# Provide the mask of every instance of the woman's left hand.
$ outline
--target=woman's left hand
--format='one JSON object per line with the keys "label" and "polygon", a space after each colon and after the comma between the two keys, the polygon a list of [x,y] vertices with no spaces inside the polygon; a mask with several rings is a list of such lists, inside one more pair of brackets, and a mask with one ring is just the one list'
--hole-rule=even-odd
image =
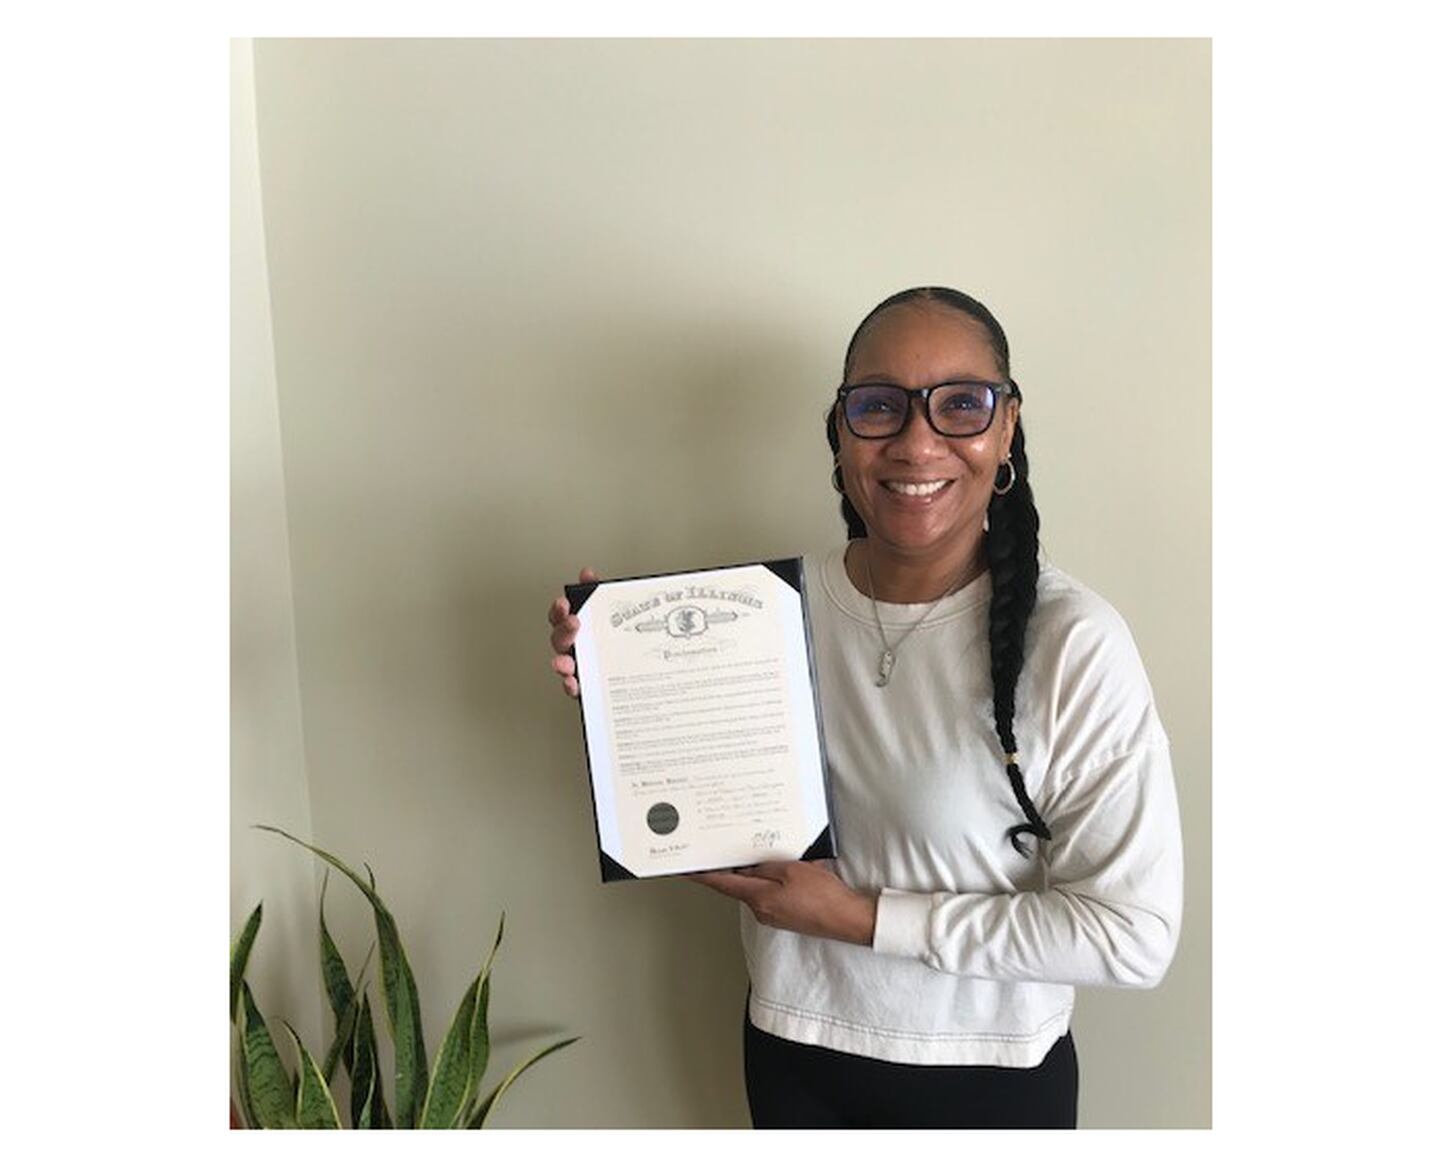
{"label": "woman's left hand", "polygon": [[877,898],[852,890],[823,862],[794,861],[790,862],[766,862],[732,872],[710,872],[687,877],[745,903],[760,923],[773,927],[869,946],[873,939]]}

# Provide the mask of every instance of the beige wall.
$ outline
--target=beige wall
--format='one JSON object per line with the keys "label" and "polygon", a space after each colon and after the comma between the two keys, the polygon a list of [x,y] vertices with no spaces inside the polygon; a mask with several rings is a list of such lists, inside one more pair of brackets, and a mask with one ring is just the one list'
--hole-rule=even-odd
{"label": "beige wall", "polygon": [[[747,1123],[738,1050],[745,979],[734,905],[684,881],[599,887],[577,714],[547,673],[545,605],[583,563],[621,575],[820,550],[842,537],[820,420],[853,324],[883,294],[920,282],[950,283],[980,295],[1007,326],[1021,384],[1044,544],[1051,558],[1113,601],[1135,629],[1173,745],[1187,842],[1187,918],[1169,979],[1153,993],[1082,991],[1076,1019],[1084,1126],[1210,1125],[1210,291],[1209,44],[1205,41],[261,41],[253,56],[281,445],[247,442],[237,419],[236,474],[267,482],[270,495],[236,511],[274,546],[262,577],[274,600],[237,625],[235,655],[283,656],[283,523],[287,521],[299,681],[274,671],[270,708],[236,700],[237,741],[297,742],[302,707],[306,766],[287,745],[286,784],[270,798],[274,760],[236,750],[235,801],[373,866],[407,937],[433,1050],[504,909],[509,921],[491,1008],[502,1063],[562,1031],[585,1039],[523,1080],[496,1118],[504,1126],[727,1126]],[[314,892],[311,869],[279,844],[236,849],[236,880],[287,879]],[[353,961],[369,944],[366,918],[343,888],[331,897],[332,922]],[[255,271],[237,262],[237,287],[259,302]],[[236,329],[237,352],[264,345],[257,331]]]}
{"label": "beige wall", "polygon": [[303,837],[310,833],[310,797],[306,778],[286,511],[255,121],[253,57],[249,40],[231,44],[231,703],[231,932],[235,935],[257,903],[264,901],[264,916],[247,974],[262,1011],[287,1017],[303,1033],[314,1032],[321,1022],[321,997],[312,965],[288,958],[298,947],[311,950],[317,901],[314,883],[299,869],[278,863],[280,841],[249,829],[254,822],[283,822]]}

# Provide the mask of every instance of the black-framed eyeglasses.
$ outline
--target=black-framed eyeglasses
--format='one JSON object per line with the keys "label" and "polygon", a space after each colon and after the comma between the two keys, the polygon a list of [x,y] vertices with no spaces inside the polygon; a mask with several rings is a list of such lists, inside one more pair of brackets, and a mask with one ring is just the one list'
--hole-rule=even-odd
{"label": "black-framed eyeglasses", "polygon": [[840,387],[836,393],[848,430],[859,439],[880,439],[894,437],[903,431],[908,422],[913,401],[919,398],[927,421],[938,434],[948,437],[973,437],[984,433],[993,421],[999,399],[1007,395],[1022,401],[1019,385],[1015,381],[997,382],[961,380],[943,382],[926,388],[910,389],[887,383],[866,383]]}

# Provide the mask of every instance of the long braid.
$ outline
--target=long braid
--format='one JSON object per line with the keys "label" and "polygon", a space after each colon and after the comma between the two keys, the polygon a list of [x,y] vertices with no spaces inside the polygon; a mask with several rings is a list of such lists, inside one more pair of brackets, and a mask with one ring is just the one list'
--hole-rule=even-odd
{"label": "long braid", "polygon": [[[985,549],[993,584],[989,610],[989,639],[995,727],[1005,756],[1005,768],[1014,796],[1027,820],[1006,831],[1006,837],[1020,854],[1029,858],[1030,850],[1020,837],[1027,834],[1049,841],[1053,835],[1026,792],[1014,731],[1016,688],[1024,660],[1025,633],[1035,605],[1039,569],[1038,550],[1039,518],[1031,489],[1023,428],[1017,420],[1010,451],[1014,483],[1004,494],[993,495],[989,507]],[[999,322],[982,303],[964,293],[945,287],[917,287],[893,294],[870,311],[854,332],[845,355],[843,379],[847,379],[855,346],[869,323],[889,306],[914,300],[934,300],[971,316],[987,329],[1002,377],[1009,378],[1009,343]],[[850,540],[867,537],[866,526],[845,492],[839,461],[840,445],[838,407],[833,403],[826,415],[826,436],[835,461],[831,482],[841,495],[841,511]]]}
{"label": "long braid", "polygon": [[1006,493],[993,495],[988,510],[989,528],[984,539],[992,583],[988,622],[995,727],[1006,758],[1005,768],[1015,797],[1026,817],[1026,822],[1009,828],[1006,836],[1019,853],[1027,857],[1031,854],[1020,837],[1026,833],[1048,841],[1052,834],[1026,793],[1023,774],[1015,758],[1018,752],[1014,731],[1016,685],[1023,665],[1025,633],[1037,599],[1039,518],[1030,485],[1023,427],[1017,422],[1010,451],[1014,482]]}

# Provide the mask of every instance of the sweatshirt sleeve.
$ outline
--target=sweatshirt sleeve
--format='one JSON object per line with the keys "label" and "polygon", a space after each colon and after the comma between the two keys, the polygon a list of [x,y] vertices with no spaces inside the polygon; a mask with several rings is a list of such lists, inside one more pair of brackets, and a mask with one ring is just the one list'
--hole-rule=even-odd
{"label": "sweatshirt sleeve", "polygon": [[1049,808],[1041,807],[1054,837],[1045,847],[1046,877],[1044,890],[1001,893],[880,890],[873,945],[877,952],[918,959],[938,971],[977,978],[1083,985],[1151,987],[1160,982],[1174,954],[1180,927],[1183,893],[1181,834],[1168,744],[1163,739],[1143,744],[1059,780]]}

